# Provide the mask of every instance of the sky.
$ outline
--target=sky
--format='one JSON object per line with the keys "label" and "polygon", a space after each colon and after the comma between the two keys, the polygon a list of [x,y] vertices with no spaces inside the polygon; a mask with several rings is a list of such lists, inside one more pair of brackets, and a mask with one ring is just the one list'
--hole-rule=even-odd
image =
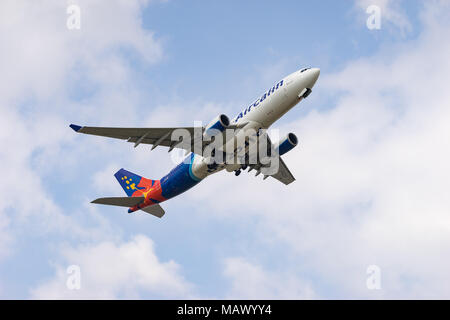
{"label": "sky", "polygon": [[[0,298],[5,299],[386,299],[450,299],[450,175],[449,171],[450,111],[450,3],[446,1],[357,0],[351,1],[248,1],[114,0],[28,1],[6,0],[0,2],[0,157],[3,179],[0,189]],[[88,202],[101,196],[124,196],[113,175],[121,167],[151,179],[160,179],[176,164],[163,146],[151,152],[149,145],[136,148],[122,141],[75,134],[67,125],[150,127],[192,126],[195,120],[206,123],[222,112],[231,118],[281,78],[302,67],[319,67],[322,73],[310,96],[273,125],[283,133],[293,132],[299,137],[300,145],[283,157],[296,179],[290,186],[246,172],[237,177],[224,171],[210,177],[191,190],[163,204],[166,214],[162,220],[144,213],[126,214],[126,209],[93,205]],[[380,29],[369,29],[367,7],[374,5],[380,9]],[[74,5],[80,9],[80,28],[67,28],[68,8]],[[71,286],[75,273],[77,286]]]}

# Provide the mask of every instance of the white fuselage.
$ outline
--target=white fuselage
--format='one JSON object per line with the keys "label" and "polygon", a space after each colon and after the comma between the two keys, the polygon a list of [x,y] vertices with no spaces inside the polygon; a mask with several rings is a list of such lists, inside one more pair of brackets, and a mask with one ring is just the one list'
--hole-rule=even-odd
{"label": "white fuselage", "polygon": [[[237,131],[233,139],[226,141],[224,148],[233,148],[236,140],[239,140],[239,135],[245,135],[247,130],[252,130],[267,129],[277,120],[302,100],[306,92],[311,90],[319,76],[320,70],[316,68],[309,68],[296,71],[281,80],[245,109],[236,116],[231,122],[232,125],[245,125]],[[240,168],[240,164],[222,164],[212,171],[207,168],[207,160],[199,155],[195,155],[192,167],[192,173],[199,178],[202,179],[211,174],[222,170],[233,171]]]}

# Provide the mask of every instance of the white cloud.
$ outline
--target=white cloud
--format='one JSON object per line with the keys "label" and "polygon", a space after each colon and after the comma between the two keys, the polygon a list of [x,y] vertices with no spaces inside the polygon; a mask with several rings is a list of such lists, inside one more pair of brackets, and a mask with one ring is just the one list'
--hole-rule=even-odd
{"label": "white cloud", "polygon": [[[12,237],[9,233],[8,231],[9,225],[9,218],[5,215],[1,213],[0,214],[0,259],[1,259],[6,255],[10,253],[10,249],[12,242]],[[1,286],[0,288],[0,293],[1,291]]]}
{"label": "white cloud", "polygon": [[407,16],[402,8],[401,3],[403,1],[385,0],[355,0],[355,5],[357,10],[361,10],[361,12],[367,20],[366,9],[370,6],[375,5],[381,9],[381,13],[382,29],[386,23],[388,28],[394,28],[398,30],[403,34],[412,31],[412,25]]}
{"label": "white cloud", "polygon": [[251,263],[242,258],[228,258],[225,261],[224,275],[230,280],[231,289],[226,296],[227,299],[311,299],[315,297],[315,294],[311,287],[308,283],[285,271],[277,272],[269,272],[262,267]]}
{"label": "white cloud", "polygon": [[60,90],[65,93],[68,77],[73,72],[79,72],[80,67],[87,72],[90,80],[104,85],[115,81],[123,84],[128,73],[126,66],[122,60],[120,50],[127,49],[137,53],[137,57],[148,63],[154,63],[162,58],[161,44],[156,41],[152,32],[142,28],[140,15],[142,9],[148,1],[111,1],[107,3],[98,0],[90,1],[80,0],[75,3],[81,8],[81,30],[68,30],[66,24],[68,3],[63,1],[47,1],[45,5],[35,2],[6,0],[1,3],[0,33],[4,42],[3,49],[0,53],[0,66],[3,71],[0,79],[2,98],[34,95],[41,98],[52,96]]}
{"label": "white cloud", "polygon": [[[106,241],[90,245],[80,246],[76,248],[68,247],[62,247],[61,255],[65,261],[56,265],[56,275],[48,281],[31,290],[31,297],[37,299],[104,299],[127,298],[139,298],[143,294],[150,295],[156,298],[187,298],[192,297],[192,286],[185,280],[181,274],[179,265],[173,261],[161,262],[155,253],[153,241],[144,235],[137,235],[130,241],[122,243],[115,243]],[[69,276],[66,271],[69,265],[76,265],[80,267],[80,290],[71,290],[65,285]]]}
{"label": "white cloud", "polygon": [[116,179],[113,174],[118,171],[121,167],[116,164],[110,164],[102,170],[96,173],[93,178],[93,182],[96,189],[99,193],[112,194],[117,193],[120,189]]}
{"label": "white cloud", "polygon": [[[70,119],[87,117],[93,114],[102,114],[105,122],[113,114],[124,119],[132,114],[139,97],[135,89],[131,88],[133,67],[129,65],[129,55],[146,67],[163,59],[162,46],[151,31],[143,28],[140,16],[148,1],[76,1],[81,8],[81,30],[70,31],[66,27],[66,1],[48,1],[44,4],[26,1],[1,1],[0,6],[0,37],[3,43],[0,53],[0,155],[3,183],[0,187],[0,257],[16,252],[15,241],[16,236],[29,232],[35,237],[42,236],[42,247],[51,246],[49,234],[63,235],[66,241],[76,240],[91,241],[92,245],[60,252],[64,260],[74,259],[83,267],[85,288],[80,292],[65,292],[65,265],[57,265],[55,278],[32,291],[34,297],[92,297],[133,296],[139,289],[157,296],[186,295],[185,282],[178,274],[178,265],[171,261],[161,263],[154,254],[152,241],[142,236],[118,245],[123,232],[100,213],[96,207],[82,205],[72,213],[57,204],[69,201],[70,188],[66,190],[64,175],[79,175],[82,170],[76,162],[80,157],[97,159],[90,150],[106,146],[95,141],[85,144],[73,143],[76,136],[68,127]],[[103,257],[112,264],[114,278],[108,288],[102,285],[110,280],[97,273],[90,259],[99,263],[100,251],[105,251]],[[60,191],[46,190],[46,178],[61,180]],[[94,92],[83,96],[82,102],[73,92]],[[116,254],[125,260],[116,260]],[[122,294],[121,289],[130,292]]]}
{"label": "white cloud", "polygon": [[[68,1],[48,1],[44,4],[26,1],[2,1],[0,5],[0,36],[3,42],[0,58],[0,146],[0,161],[4,169],[2,175],[5,182],[0,188],[0,211],[3,217],[2,234],[13,242],[8,208],[15,211],[15,221],[25,227],[27,222],[36,226],[39,232],[51,231],[62,232],[69,230],[80,236],[86,234],[78,223],[56,205],[55,200],[44,188],[42,178],[59,169],[70,166],[79,155],[86,155],[86,146],[69,144],[76,138],[68,127],[68,118],[73,118],[75,114],[87,114],[102,111],[106,118],[116,110],[128,115],[133,107],[130,100],[137,99],[133,91],[128,88],[131,70],[123,50],[130,52],[146,66],[155,63],[163,58],[162,46],[151,31],[143,28],[140,16],[143,9],[150,1],[79,1],[73,2],[81,7],[81,30],[68,30],[66,25]],[[80,86],[85,90],[95,90],[94,97],[77,104],[71,100],[72,86]]]}
{"label": "white cloud", "polygon": [[[151,240],[143,236],[121,243],[123,231],[100,213],[97,207],[85,205],[71,213],[57,204],[67,202],[63,191],[46,190],[45,178],[58,179],[64,187],[65,175],[81,176],[80,159],[105,162],[105,168],[89,179],[99,191],[118,195],[122,193],[112,174],[118,167],[111,161],[127,157],[111,147],[112,142],[86,139],[84,143],[74,143],[75,139],[83,139],[68,128],[69,119],[101,118],[105,123],[120,119],[128,124],[134,121],[142,97],[133,84],[133,68],[130,64],[130,56],[142,65],[149,66],[163,59],[162,45],[152,32],[142,27],[141,12],[148,1],[77,1],[81,9],[81,30],[70,31],[66,27],[66,2],[48,1],[45,5],[23,1],[2,1],[0,5],[0,35],[4,42],[0,55],[0,146],[0,161],[3,167],[2,177],[5,182],[0,187],[0,258],[15,251],[14,242],[17,235],[27,231],[34,236],[43,235],[42,246],[46,247],[49,233],[63,235],[66,242],[75,239],[93,243],[88,246],[72,248],[68,245],[59,253],[63,262],[55,265],[56,271],[54,278],[32,290],[32,298],[84,298],[131,297],[150,294],[156,297],[190,297],[189,285],[179,274],[179,266],[172,261],[160,262],[155,254]],[[81,265],[83,275],[83,290],[75,292],[66,289],[66,263]],[[134,163],[148,166],[148,146],[137,149]],[[182,108],[172,108],[171,120],[178,123],[187,117],[176,117],[177,113],[187,115],[186,102]],[[221,108],[202,102],[204,115]],[[161,108],[157,108],[148,117],[164,115],[161,121],[168,118]],[[106,270],[113,269],[110,274],[104,270],[99,274],[98,264],[105,265]],[[81,101],[73,92],[88,92]],[[110,149],[99,159],[91,150],[101,154],[102,149]],[[91,200],[79,194],[85,204]]]}

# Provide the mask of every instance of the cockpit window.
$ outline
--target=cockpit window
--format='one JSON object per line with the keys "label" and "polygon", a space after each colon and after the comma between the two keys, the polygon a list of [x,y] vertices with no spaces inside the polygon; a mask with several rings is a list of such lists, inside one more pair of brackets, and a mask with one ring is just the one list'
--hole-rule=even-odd
{"label": "cockpit window", "polygon": [[311,68],[305,68],[300,71],[301,73]]}

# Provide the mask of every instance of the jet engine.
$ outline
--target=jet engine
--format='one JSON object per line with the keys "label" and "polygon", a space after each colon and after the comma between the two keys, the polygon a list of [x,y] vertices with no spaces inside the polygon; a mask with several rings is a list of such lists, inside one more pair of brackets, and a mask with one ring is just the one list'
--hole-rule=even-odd
{"label": "jet engine", "polygon": [[230,125],[230,121],[228,117],[226,115],[222,114],[214,118],[205,128],[204,133],[204,137],[207,138],[212,137],[216,135],[221,132],[225,131],[226,128]]}
{"label": "jet engine", "polygon": [[298,144],[298,140],[297,136],[293,133],[288,133],[286,137],[280,140],[280,141],[276,147],[277,150],[280,156],[288,152],[294,148]]}

